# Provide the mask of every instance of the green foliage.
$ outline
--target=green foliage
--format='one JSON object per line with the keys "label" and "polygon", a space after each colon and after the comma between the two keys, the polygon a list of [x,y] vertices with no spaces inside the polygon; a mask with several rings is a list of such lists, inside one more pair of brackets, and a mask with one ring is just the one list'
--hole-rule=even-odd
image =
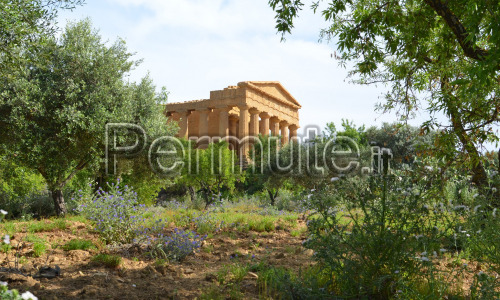
{"label": "green foliage", "polygon": [[109,268],[118,268],[122,261],[122,259],[120,256],[114,255],[105,254],[101,253],[102,254],[98,254],[93,257],[92,256],[92,261],[99,264]]}
{"label": "green foliage", "polygon": [[45,182],[42,176],[27,167],[16,164],[8,155],[0,156],[0,207],[10,212],[8,217],[13,218],[27,215],[36,211],[36,203],[31,203],[32,198],[34,198],[38,195],[43,193],[46,188]]}
{"label": "green foliage", "polygon": [[[279,145],[279,138],[259,135],[259,143],[256,143],[254,147],[251,148],[249,155],[252,159],[253,163],[245,172],[247,185],[247,191],[251,194],[263,190],[268,196],[271,205],[275,205],[276,200],[283,185],[287,178],[277,173],[276,163],[279,161],[283,163],[284,150],[280,150]],[[279,156],[280,160],[277,159]]]}
{"label": "green foliage", "polygon": [[35,242],[33,245],[33,256],[35,257],[39,257],[45,254],[46,253],[47,245],[43,242]]}
{"label": "green foliage", "polygon": [[96,249],[96,248],[92,241],[83,239],[73,239],[69,241],[62,247],[62,248],[67,251],[74,250],[83,250]]}
{"label": "green foliage", "polygon": [[414,159],[425,154],[429,155],[434,146],[433,143],[436,132],[428,132],[424,133],[418,128],[408,125],[395,123],[391,124],[387,123],[383,123],[381,128],[372,127],[368,128],[366,132],[367,138],[370,142],[375,141],[379,146],[391,149],[393,156],[393,161],[390,163],[397,167],[402,163],[409,164],[413,163]]}
{"label": "green foliage", "polygon": [[153,238],[152,243],[151,255],[155,257],[179,261],[184,260],[187,256],[191,255],[200,248],[206,236],[201,236],[192,231],[175,228],[171,234],[167,236],[162,235],[157,238]]}
{"label": "green foliage", "polygon": [[323,133],[326,139],[333,139],[339,136],[343,136],[348,137],[354,141],[360,148],[364,148],[368,146],[369,141],[368,140],[366,131],[364,125],[357,128],[353,122],[346,119],[342,119],[341,123],[343,130],[341,131],[337,131],[335,124],[332,122],[326,124],[325,130]]}
{"label": "green foliage", "polygon": [[283,299],[332,299],[332,295],[328,291],[325,284],[330,280],[329,275],[319,268],[317,266],[308,268],[298,274],[290,270],[283,268],[267,267],[260,267],[259,277],[257,282],[261,294],[274,298]]}
{"label": "green foliage", "polygon": [[427,286],[429,296],[442,297],[450,292],[442,284],[438,270],[432,260],[453,249],[446,241],[460,233],[460,218],[462,214],[461,209],[454,209],[454,204],[445,206],[436,201],[441,179],[438,174],[429,172],[429,166],[422,166],[406,175],[361,178],[347,178],[334,182],[335,188],[331,193],[325,190],[312,196],[308,203],[314,214],[309,217],[308,223],[309,237],[304,246],[315,251],[315,257],[325,271],[331,273],[331,280],[328,286],[334,294],[343,297],[350,296],[384,299],[396,296],[395,290],[410,291],[420,284],[419,277],[435,283]]}
{"label": "green foliage", "polygon": [[[13,80],[18,73],[29,60],[24,53],[32,53],[37,51],[46,41],[46,37],[51,35],[56,32],[57,27],[55,25],[57,17],[58,9],[73,9],[76,5],[80,5],[84,2],[81,0],[65,0],[47,1],[43,0],[31,1],[18,1],[0,0],[0,7],[2,7],[0,21],[0,59],[2,66],[0,73],[3,83]],[[2,108],[1,113],[5,112]]]}
{"label": "green foliage", "polygon": [[109,191],[105,191],[100,188],[95,194],[89,196],[85,195],[79,200],[80,204],[78,208],[79,212],[94,223],[94,228],[107,243],[129,243],[135,238],[137,226],[145,220],[141,216],[141,207],[144,205],[138,205],[137,195],[131,188],[126,185],[122,186],[118,180],[118,184],[108,184]]}
{"label": "green foliage", "polygon": [[210,143],[206,149],[193,149],[193,145],[189,142],[186,153],[184,153],[184,166],[179,181],[189,186],[196,187],[202,193],[206,208],[215,202],[221,200],[223,191],[229,192],[233,190],[237,181],[244,181],[240,168],[236,165],[237,159],[235,152],[230,150],[227,142],[222,142]]}
{"label": "green foliage", "polygon": [[67,224],[65,219],[56,219],[52,221],[48,220],[36,221],[33,221],[29,222],[27,226],[27,231],[31,233],[44,232],[54,231],[56,229],[65,230],[68,226],[68,224]]}
{"label": "green foliage", "polygon": [[[322,6],[319,1],[313,3],[310,7],[330,24],[320,33],[320,37],[335,41],[339,55],[335,54],[343,67],[348,63],[353,66],[350,75],[356,83],[365,84],[383,83],[389,86],[385,103],[378,106],[381,111],[395,111],[403,121],[413,117],[417,110],[425,109],[432,117],[422,125],[423,132],[438,128],[440,132],[436,140],[436,153],[452,161],[460,155],[460,161],[473,175],[473,182],[483,188],[486,183],[484,160],[478,149],[486,142],[499,142],[495,127],[499,122],[500,103],[499,98],[500,42],[499,7],[496,1],[432,1],[424,0],[387,2],[358,0],[336,0]],[[281,34],[289,33],[303,4],[301,0],[270,0],[269,4],[276,13],[276,27]],[[434,115],[445,115],[448,119],[447,124],[438,119]]]}
{"label": "green foliage", "polygon": [[54,199],[56,214],[66,213],[65,203],[61,193],[63,188],[78,171],[88,168],[95,172],[102,161],[104,148],[105,124],[111,122],[131,122],[142,126],[148,134],[155,135],[168,132],[158,103],[165,100],[164,93],[157,95],[150,79],[146,77],[138,84],[124,82],[126,74],[139,63],[129,59],[133,55],[127,51],[124,40],[119,40],[109,46],[102,41],[97,31],[93,29],[89,20],[69,24],[59,39],[51,36],[36,55],[44,58],[40,62],[25,66],[26,76],[20,78],[7,87],[4,94],[5,106],[11,111],[5,119],[8,126],[6,130],[16,142],[10,145],[9,149],[21,163],[39,171],[46,181]]}

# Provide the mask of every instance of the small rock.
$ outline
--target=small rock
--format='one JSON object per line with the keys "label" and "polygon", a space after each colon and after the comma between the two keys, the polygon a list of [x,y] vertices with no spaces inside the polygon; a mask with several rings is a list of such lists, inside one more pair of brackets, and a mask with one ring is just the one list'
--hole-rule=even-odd
{"label": "small rock", "polygon": [[80,250],[71,250],[68,252],[68,256],[74,261],[82,261],[86,259],[86,258],[90,256],[90,254],[88,251]]}
{"label": "small rock", "polygon": [[184,270],[184,274],[191,274],[195,272],[193,270],[188,268],[189,269],[186,269]]}

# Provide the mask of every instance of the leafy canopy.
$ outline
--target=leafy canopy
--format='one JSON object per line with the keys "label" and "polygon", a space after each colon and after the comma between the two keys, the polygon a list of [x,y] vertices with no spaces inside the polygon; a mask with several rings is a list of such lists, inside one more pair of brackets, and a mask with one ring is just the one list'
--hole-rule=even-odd
{"label": "leafy canopy", "polygon": [[[362,84],[382,83],[390,88],[386,95],[386,102],[378,107],[385,111],[395,110],[404,122],[420,109],[427,109],[432,117],[421,126],[424,132],[438,127],[441,131],[437,141],[438,153],[448,159],[459,159],[471,168],[475,184],[485,185],[486,179],[480,150],[486,142],[499,142],[495,129],[499,125],[500,99],[500,7],[497,1],[476,0],[472,1],[413,0],[409,1],[393,0],[382,1],[368,0],[333,0],[327,4],[322,1],[313,2],[310,7],[331,24],[320,32],[320,37],[336,42],[339,55],[335,54],[343,67],[348,62],[355,64],[350,73],[355,82]],[[276,12],[276,27],[281,34],[290,33],[295,19],[304,5],[301,0],[270,0],[269,4]],[[443,125],[434,115],[444,114],[449,120]]]}
{"label": "leafy canopy", "polygon": [[4,107],[10,112],[7,117],[6,133],[16,142],[11,145],[11,154],[24,164],[39,171],[45,179],[51,191],[60,190],[78,171],[88,167],[97,169],[104,155],[105,125],[110,122],[134,123],[142,126],[149,135],[169,134],[159,103],[165,100],[165,93],[157,95],[151,80],[146,77],[139,84],[125,82],[125,76],[139,63],[130,59],[132,54],[127,51],[124,40],[118,40],[110,46],[102,41],[97,31],[93,29],[89,20],[85,20],[69,24],[59,39],[51,36],[35,55],[44,58],[25,66],[25,76],[18,78],[7,85],[3,94]]}

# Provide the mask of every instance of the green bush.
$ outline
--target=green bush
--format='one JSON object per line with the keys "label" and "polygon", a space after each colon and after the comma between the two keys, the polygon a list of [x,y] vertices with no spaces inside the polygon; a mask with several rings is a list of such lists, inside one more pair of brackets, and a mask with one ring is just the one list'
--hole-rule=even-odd
{"label": "green bush", "polygon": [[64,245],[63,246],[62,248],[67,251],[74,250],[83,250],[96,249],[95,245],[90,240],[80,239],[72,239]]}
{"label": "green bush", "polygon": [[93,196],[81,196],[79,203],[78,211],[94,223],[94,228],[107,243],[127,243],[132,241],[136,236],[136,230],[140,223],[145,221],[141,214],[143,204],[138,204],[137,195],[133,190],[126,185],[122,186],[118,180],[118,184],[109,184],[109,191],[105,191],[100,188]]}
{"label": "green bush", "polygon": [[439,187],[443,182],[438,172],[431,172],[430,167],[422,165],[415,170],[394,175],[372,176],[365,178],[352,178],[334,179],[331,190],[327,189],[313,193],[307,202],[312,213],[308,219],[309,238],[304,242],[304,247],[315,250],[314,257],[325,272],[331,273],[330,280],[327,286],[338,297],[366,297],[372,299],[386,299],[396,296],[397,291],[411,291],[424,277],[426,282],[437,283],[428,285],[428,296],[437,298],[444,297],[449,292],[440,280],[433,262],[433,257],[442,256],[444,251],[453,251],[453,249],[445,249],[445,241],[456,236],[460,227],[460,220],[463,216],[460,209],[453,209],[454,205],[440,203],[441,196]]}
{"label": "green bush", "polygon": [[116,255],[102,254],[98,254],[92,258],[92,261],[109,268],[116,268],[120,265],[122,261],[121,257]]}
{"label": "green bush", "polygon": [[35,242],[33,245],[33,256],[35,257],[39,257],[45,254],[46,253],[47,245],[43,242]]}

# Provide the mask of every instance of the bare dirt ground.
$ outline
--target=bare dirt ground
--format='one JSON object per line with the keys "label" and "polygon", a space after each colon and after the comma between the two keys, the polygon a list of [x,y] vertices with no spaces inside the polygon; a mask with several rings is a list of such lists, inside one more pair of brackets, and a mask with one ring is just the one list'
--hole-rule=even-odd
{"label": "bare dirt ground", "polygon": [[[221,232],[205,242],[201,250],[180,263],[160,263],[156,260],[144,256],[139,247],[131,245],[112,248],[100,245],[97,235],[90,232],[89,225],[78,222],[69,222],[69,229],[37,233],[36,236],[45,238],[50,245],[45,255],[34,257],[32,247],[28,244],[18,250],[12,249],[8,254],[0,253],[0,267],[15,268],[16,254],[22,258],[17,268],[25,274],[34,274],[43,266],[55,267],[57,264],[61,270],[61,275],[51,279],[44,278],[36,279],[11,272],[0,272],[0,281],[7,281],[10,288],[15,288],[22,292],[28,290],[41,299],[196,299],[214,289],[221,295],[230,295],[230,285],[220,285],[217,275],[223,267],[237,263],[243,264],[255,264],[262,262],[274,266],[280,266],[295,270],[312,265],[311,252],[302,247],[302,238],[292,236],[289,232],[282,230],[260,233],[251,231],[246,233],[236,232]],[[249,271],[245,278],[236,285],[242,299],[263,299],[257,283],[258,275]],[[117,254],[123,257],[121,265],[117,268],[102,267],[91,260],[94,254],[103,253]],[[86,251],[82,250],[65,251],[59,246],[75,238],[92,240],[100,249]],[[27,233],[19,233],[11,238],[13,246],[24,239]]]}

